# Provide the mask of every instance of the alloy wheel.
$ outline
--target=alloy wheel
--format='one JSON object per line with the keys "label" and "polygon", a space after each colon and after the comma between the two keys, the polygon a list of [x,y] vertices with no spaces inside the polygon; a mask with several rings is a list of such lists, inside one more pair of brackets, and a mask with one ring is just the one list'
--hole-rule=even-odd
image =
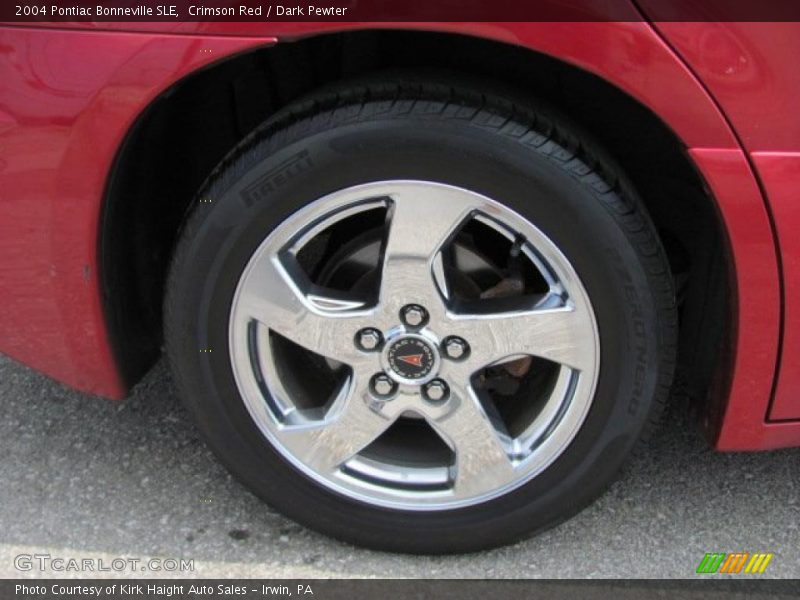
{"label": "alloy wheel", "polygon": [[426,181],[381,181],[336,191],[307,205],[278,226],[256,250],[240,278],[230,310],[229,349],[234,378],[248,411],[260,431],[285,459],[310,478],[343,495],[372,505],[411,510],[443,510],[476,504],[502,495],[530,480],[556,460],[577,434],[590,408],[598,376],[600,350],[596,321],[587,293],[569,261],[540,229],[501,203],[463,188]]}

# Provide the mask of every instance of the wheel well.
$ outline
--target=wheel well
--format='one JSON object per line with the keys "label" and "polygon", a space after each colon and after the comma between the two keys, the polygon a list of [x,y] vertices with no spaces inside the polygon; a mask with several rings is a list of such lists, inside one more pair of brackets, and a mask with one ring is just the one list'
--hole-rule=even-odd
{"label": "wheel well", "polygon": [[678,365],[679,381],[693,398],[704,399],[716,374],[725,374],[724,351],[730,332],[724,329],[730,307],[727,300],[729,255],[720,216],[679,140],[651,111],[604,80],[563,62],[520,47],[453,34],[380,30],[331,34],[278,45],[237,56],[184,79],[162,94],[140,117],[119,152],[108,187],[101,224],[100,259],[105,312],[116,357],[125,380],[132,385],[156,360],[161,345],[163,285],[172,250],[185,214],[202,183],[225,154],[274,111],[320,85],[388,68],[439,68],[509,84],[548,102],[592,134],[624,169],[644,199],[666,249],[677,285],[681,321]]}

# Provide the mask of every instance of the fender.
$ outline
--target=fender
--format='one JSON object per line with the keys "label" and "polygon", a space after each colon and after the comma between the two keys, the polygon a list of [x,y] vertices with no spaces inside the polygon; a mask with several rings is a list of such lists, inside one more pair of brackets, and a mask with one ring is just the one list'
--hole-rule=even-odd
{"label": "fender", "polygon": [[104,317],[98,269],[98,235],[104,190],[117,152],[137,117],[157,95],[188,74],[221,59],[250,48],[274,43],[273,39],[98,32],[19,28],[0,28],[0,151],[0,188],[3,198],[3,217],[0,221],[0,253],[4,258],[0,273],[0,351],[81,391],[121,399],[127,391],[113,358]]}
{"label": "fender", "polygon": [[[795,105],[800,89],[794,58],[800,51],[800,37],[797,23],[723,22],[676,23],[664,19],[664,3],[640,0],[647,14],[654,19],[656,28],[704,83],[732,124],[767,197],[782,265],[782,333],[774,392],[768,415],[769,422],[762,426],[763,408],[760,403],[743,402],[738,408],[734,397],[726,408],[733,419],[726,419],[718,444],[722,447],[744,445],[763,448],[762,427],[781,435],[796,435],[800,413],[800,364],[794,359],[800,351],[800,280],[797,275],[800,264],[800,241],[795,233],[800,222],[795,192],[800,174],[800,121],[794,111],[783,108]],[[683,11],[697,11],[699,7],[680,0],[678,4]],[[744,352],[754,351],[752,345],[740,341],[739,348]],[[741,424],[728,426],[733,420],[740,420]]]}

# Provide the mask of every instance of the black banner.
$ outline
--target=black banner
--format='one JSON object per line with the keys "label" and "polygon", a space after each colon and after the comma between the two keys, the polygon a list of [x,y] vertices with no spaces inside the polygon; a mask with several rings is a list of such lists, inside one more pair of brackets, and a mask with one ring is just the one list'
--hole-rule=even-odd
{"label": "black banner", "polygon": [[667,21],[800,21],[800,2],[796,0],[610,0],[430,0],[422,2],[414,0],[93,0],[1,0],[0,5],[0,21],[20,24],[36,22],[164,22],[210,21],[215,22],[315,21],[320,22],[404,22],[427,21],[451,22],[514,21],[638,21],[646,17]]}
{"label": "black banner", "polygon": [[800,594],[799,582],[744,579],[734,580],[718,580],[699,578],[695,580],[661,581],[646,580],[614,581],[604,580],[583,582],[546,580],[243,580],[0,580],[0,597],[4,599],[17,598],[64,600],[159,600],[172,598],[203,600],[236,598],[246,600],[270,598],[284,598],[325,600],[385,599],[488,600],[545,598],[549,600],[601,599],[636,600],[655,598],[710,600],[763,599],[797,598]]}

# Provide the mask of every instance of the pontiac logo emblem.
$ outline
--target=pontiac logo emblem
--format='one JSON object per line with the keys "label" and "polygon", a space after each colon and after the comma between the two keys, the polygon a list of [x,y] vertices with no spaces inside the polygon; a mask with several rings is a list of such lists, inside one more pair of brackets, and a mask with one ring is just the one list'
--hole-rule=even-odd
{"label": "pontiac logo emblem", "polygon": [[420,367],[423,365],[422,361],[424,354],[413,354],[415,355],[396,356],[397,359],[414,366]]}
{"label": "pontiac logo emblem", "polygon": [[437,362],[436,351],[432,344],[417,336],[404,336],[389,344],[387,351],[386,358],[390,369],[401,378],[413,382],[427,378],[430,374]]}

